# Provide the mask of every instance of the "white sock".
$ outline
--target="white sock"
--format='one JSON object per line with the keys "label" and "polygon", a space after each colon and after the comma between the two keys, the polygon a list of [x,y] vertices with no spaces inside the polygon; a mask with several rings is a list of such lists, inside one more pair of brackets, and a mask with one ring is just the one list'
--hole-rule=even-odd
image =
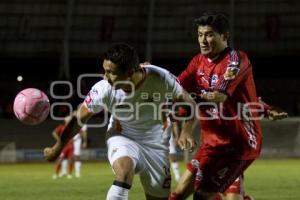
{"label": "white sock", "polygon": [[68,161],[65,159],[64,159],[61,164],[61,171],[60,175],[66,175],[67,173],[67,167]]}
{"label": "white sock", "polygon": [[175,178],[176,181],[178,182],[180,178],[179,166],[177,162],[172,162],[171,165]]}
{"label": "white sock", "polygon": [[80,176],[81,162],[82,161],[75,161],[75,165],[74,163],[75,167],[75,174],[76,176]]}
{"label": "white sock", "polygon": [[106,200],[128,200],[128,196],[129,190],[131,188],[126,188],[113,184],[110,188],[107,194]]}

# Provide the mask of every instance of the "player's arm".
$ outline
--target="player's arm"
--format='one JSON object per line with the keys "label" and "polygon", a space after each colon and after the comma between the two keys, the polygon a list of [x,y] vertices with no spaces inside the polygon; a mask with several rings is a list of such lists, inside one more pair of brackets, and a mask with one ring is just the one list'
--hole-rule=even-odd
{"label": "player's arm", "polygon": [[61,140],[60,139],[60,138],[57,132],[54,130],[52,133],[53,138],[57,141]]}
{"label": "player's arm", "polygon": [[71,121],[68,121],[64,130],[60,137],[60,140],[59,140],[55,143],[53,147],[49,147],[44,149],[44,156],[46,160],[50,161],[54,161],[59,155],[63,148],[68,142],[68,141],[76,135],[80,130],[82,125],[86,123],[87,121],[93,114],[94,113],[90,112],[86,105],[83,103],[75,113],[70,120]]}
{"label": "player's arm", "polygon": [[180,131],[178,122],[176,121],[171,121],[172,125],[172,133],[175,140],[176,141],[178,141],[179,137],[179,131]]}
{"label": "player's arm", "polygon": [[177,98],[177,99],[186,103],[190,106],[191,117],[183,122],[182,127],[179,138],[177,142],[181,149],[188,149],[193,150],[195,147],[195,141],[193,137],[193,130],[197,122],[196,113],[197,107],[195,102],[186,91],[183,90],[182,94]]}
{"label": "player's arm", "polygon": [[259,101],[263,107],[264,109],[264,113],[267,118],[272,121],[280,120],[288,117],[288,113],[281,110],[282,109],[276,108],[264,102],[261,97],[259,97]]}
{"label": "player's arm", "polygon": [[227,98],[227,94],[226,94],[223,92],[221,92],[216,90],[214,91],[202,91],[202,93],[200,95],[201,100],[211,102],[220,103],[225,102]]}

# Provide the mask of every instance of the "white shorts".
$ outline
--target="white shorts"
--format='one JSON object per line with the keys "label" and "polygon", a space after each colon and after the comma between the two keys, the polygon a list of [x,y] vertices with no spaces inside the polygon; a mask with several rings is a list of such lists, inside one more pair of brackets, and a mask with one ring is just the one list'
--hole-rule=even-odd
{"label": "white shorts", "polygon": [[128,156],[133,160],[135,168],[135,172],[139,174],[141,183],[142,183],[145,193],[151,196],[161,198],[168,197],[170,193],[171,179],[170,168],[167,150],[157,149],[147,146],[147,144],[140,144],[128,138],[121,136],[115,136],[107,139],[108,151],[108,158],[111,166],[113,165],[114,161],[121,157]]}

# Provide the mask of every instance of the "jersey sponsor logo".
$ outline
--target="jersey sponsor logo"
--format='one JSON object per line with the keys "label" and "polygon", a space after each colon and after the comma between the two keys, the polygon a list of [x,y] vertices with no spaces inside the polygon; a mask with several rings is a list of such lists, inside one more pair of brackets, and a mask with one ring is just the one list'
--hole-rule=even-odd
{"label": "jersey sponsor logo", "polygon": [[234,66],[230,66],[226,68],[226,72],[224,74],[224,79],[227,80],[233,80],[236,76],[240,70],[238,67]]}

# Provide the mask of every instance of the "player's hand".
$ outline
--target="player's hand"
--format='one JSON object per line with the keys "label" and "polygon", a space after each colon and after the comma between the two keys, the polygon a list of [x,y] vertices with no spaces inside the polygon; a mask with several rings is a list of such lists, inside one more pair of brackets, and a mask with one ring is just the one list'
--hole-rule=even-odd
{"label": "player's hand", "polygon": [[182,150],[190,150],[188,151],[193,152],[195,148],[196,144],[196,143],[192,135],[190,134],[181,134],[177,142],[179,146]]}
{"label": "player's hand", "polygon": [[43,154],[44,152],[44,156],[47,161],[55,161],[57,159],[61,152],[63,147],[61,143],[61,142],[58,141],[53,147],[49,147],[45,148]]}
{"label": "player's hand", "polygon": [[288,117],[288,113],[282,111],[274,110],[269,110],[267,113],[267,118],[272,121],[280,120]]}

